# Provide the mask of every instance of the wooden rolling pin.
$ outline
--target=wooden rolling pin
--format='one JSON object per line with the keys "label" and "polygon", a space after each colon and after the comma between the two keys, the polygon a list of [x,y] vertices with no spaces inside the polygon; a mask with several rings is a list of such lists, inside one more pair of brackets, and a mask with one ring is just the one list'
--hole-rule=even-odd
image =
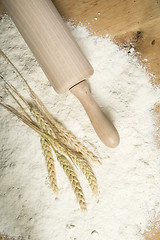
{"label": "wooden rolling pin", "polygon": [[11,17],[25,41],[33,53],[53,87],[57,93],[64,93],[69,90],[80,100],[88,115],[97,134],[104,144],[110,147],[116,147],[119,143],[119,136],[117,130],[100,109],[92,97],[87,84],[85,80],[93,74],[93,69],[66,26],[66,25],[51,0],[2,0],[3,3],[8,13]]}

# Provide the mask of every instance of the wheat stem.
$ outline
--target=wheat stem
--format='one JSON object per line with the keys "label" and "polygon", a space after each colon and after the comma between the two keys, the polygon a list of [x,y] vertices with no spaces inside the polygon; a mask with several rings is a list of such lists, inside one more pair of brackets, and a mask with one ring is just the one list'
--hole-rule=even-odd
{"label": "wheat stem", "polygon": [[46,140],[42,137],[41,138],[41,143],[44,155],[46,160],[48,172],[49,177],[50,181],[50,184],[52,188],[55,193],[58,193],[58,190],[56,178],[55,167],[54,160],[51,147],[50,146]]}
{"label": "wheat stem", "polygon": [[7,88],[9,87],[5,87],[8,92],[16,102],[19,106],[22,111],[31,122],[32,120],[32,118],[30,116],[25,110],[21,104],[11,91]]}

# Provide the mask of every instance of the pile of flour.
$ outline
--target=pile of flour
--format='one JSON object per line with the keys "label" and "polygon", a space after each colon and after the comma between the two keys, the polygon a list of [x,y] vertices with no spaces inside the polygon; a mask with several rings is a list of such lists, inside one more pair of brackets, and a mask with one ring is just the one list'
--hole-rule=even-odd
{"label": "pile of flour", "polygon": [[[102,38],[90,36],[88,31],[82,25],[74,28],[71,24],[67,24],[81,48],[93,66],[95,73],[89,80],[90,88],[93,96],[102,109],[115,125],[119,132],[121,140],[120,145],[114,150],[104,146],[96,135],[88,118],[83,108],[76,98],[70,92],[58,96],[53,89],[9,17],[4,16],[0,22],[0,47],[16,66],[52,114],[70,130],[102,161],[102,165],[92,164],[93,169],[97,178],[100,193],[97,199],[93,196],[85,178],[78,171],[78,176],[83,188],[88,207],[88,211],[84,214],[80,209],[68,180],[56,160],[56,168],[58,183],[60,190],[59,196],[55,196],[49,185],[45,160],[41,149],[39,136],[31,129],[6,110],[1,107],[0,122],[0,157],[0,233],[5,233],[17,237],[23,235],[23,239],[40,240],[117,240],[142,240],[144,232],[148,224],[158,218],[160,210],[160,151],[155,144],[154,135],[156,130],[153,126],[152,111],[159,98],[160,90],[152,87],[149,77],[145,71],[134,56],[130,56],[115,45],[108,37]],[[6,80],[13,83],[23,95],[27,95],[24,83],[19,79],[5,60],[0,56],[1,73]],[[3,81],[1,81],[1,100],[14,105],[12,101],[5,92]]]}

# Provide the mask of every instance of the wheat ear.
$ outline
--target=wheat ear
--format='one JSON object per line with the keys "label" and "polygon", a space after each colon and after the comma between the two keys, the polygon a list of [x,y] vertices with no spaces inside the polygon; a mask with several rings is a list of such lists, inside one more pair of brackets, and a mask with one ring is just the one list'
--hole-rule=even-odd
{"label": "wheat ear", "polygon": [[85,159],[81,153],[79,153],[71,151],[68,148],[68,155],[72,161],[76,163],[76,164],[81,170],[85,176],[88,181],[92,191],[95,195],[98,195],[98,189],[97,180],[93,171],[90,165],[86,159]]}
{"label": "wheat ear", "polygon": [[41,144],[43,151],[46,161],[47,165],[48,173],[50,181],[51,188],[52,188],[55,193],[58,193],[57,181],[56,178],[55,167],[54,160],[51,147],[50,146],[46,140],[42,137],[41,138]]}
{"label": "wheat ear", "polygon": [[61,154],[57,151],[55,151],[57,158],[57,159],[65,172],[71,183],[72,187],[77,199],[82,210],[87,210],[87,206],[85,201],[83,191],[81,186],[74,169],[73,167],[64,155]]}

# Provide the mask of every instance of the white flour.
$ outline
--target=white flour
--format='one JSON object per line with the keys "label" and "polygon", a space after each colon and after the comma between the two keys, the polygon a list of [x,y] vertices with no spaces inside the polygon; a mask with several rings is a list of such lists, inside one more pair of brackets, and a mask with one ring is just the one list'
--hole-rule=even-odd
{"label": "white flour", "polygon": [[[156,146],[153,135],[155,131],[152,118],[151,111],[158,100],[160,90],[154,89],[149,82],[149,78],[142,67],[133,56],[129,56],[107,38],[91,37],[85,28],[80,26],[74,29],[68,24],[72,32],[82,49],[93,66],[95,71],[94,75],[89,80],[90,87],[94,97],[104,112],[108,115],[118,129],[121,139],[120,145],[115,149],[110,149],[103,145],[97,137],[83,108],[76,98],[70,93],[62,95],[57,95],[42,72],[17,30],[9,18],[5,16],[0,23],[0,47],[17,67],[52,114],[70,130],[91,150],[102,160],[103,166],[92,164],[95,173],[97,177],[100,192],[99,200],[94,198],[84,177],[79,175],[88,205],[88,211],[84,215],[80,209],[68,180],[60,166],[56,163],[58,183],[61,190],[57,198],[49,187],[45,162],[42,152],[38,135],[26,126],[10,113],[1,107],[0,122],[1,129],[0,134],[0,147],[1,151],[0,170],[0,232],[15,236],[22,236],[26,239],[37,240],[126,240],[139,240],[144,239],[142,235],[148,223],[158,216],[160,209],[160,151]],[[1,71],[4,78],[11,82],[25,95],[24,84],[16,76],[9,65],[0,57]],[[4,102],[9,102],[3,88],[1,82],[1,95]]]}

